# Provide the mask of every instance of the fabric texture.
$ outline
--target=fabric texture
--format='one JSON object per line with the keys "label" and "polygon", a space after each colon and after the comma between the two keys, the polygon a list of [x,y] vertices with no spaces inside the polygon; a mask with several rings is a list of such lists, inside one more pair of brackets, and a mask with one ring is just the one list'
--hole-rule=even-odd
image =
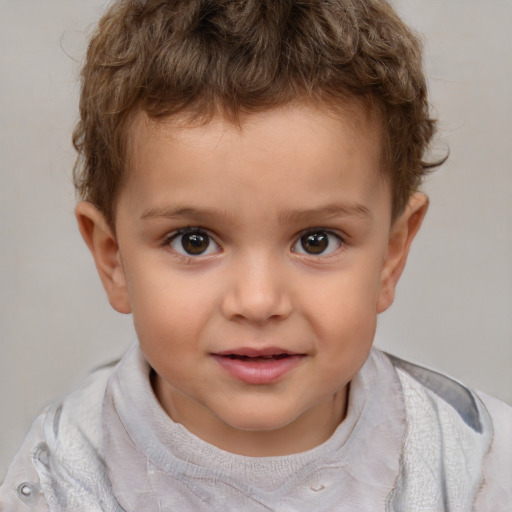
{"label": "fabric texture", "polygon": [[167,416],[152,392],[149,367],[136,343],[116,367],[107,367],[93,373],[81,389],[48,408],[37,418],[13,462],[0,489],[0,511],[88,512],[183,511],[356,511],[420,512],[455,511],[496,512],[512,510],[512,408],[486,395],[473,392],[454,380],[440,374],[387,355],[375,349],[350,385],[347,416],[326,443],[306,452],[280,457],[246,457],[225,452],[199,439]]}

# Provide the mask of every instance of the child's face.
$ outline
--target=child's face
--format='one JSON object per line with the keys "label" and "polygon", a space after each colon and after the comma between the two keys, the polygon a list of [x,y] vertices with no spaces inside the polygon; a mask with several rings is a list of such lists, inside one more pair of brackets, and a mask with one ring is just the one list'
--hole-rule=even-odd
{"label": "child's face", "polygon": [[239,129],[219,119],[203,127],[184,127],[171,120],[156,125],[140,115],[130,136],[130,174],[120,194],[116,215],[116,238],[105,257],[111,283],[105,285],[116,310],[132,313],[142,349],[156,373],[154,387],[161,404],[171,417],[204,439],[227,450],[248,455],[274,455],[308,449],[324,441],[344,417],[347,385],[363,364],[373,343],[377,314],[388,307],[415,228],[411,219],[422,217],[421,208],[391,224],[391,193],[379,170],[381,151],[378,128],[355,108],[347,121],[312,108],[295,106],[250,116]]}

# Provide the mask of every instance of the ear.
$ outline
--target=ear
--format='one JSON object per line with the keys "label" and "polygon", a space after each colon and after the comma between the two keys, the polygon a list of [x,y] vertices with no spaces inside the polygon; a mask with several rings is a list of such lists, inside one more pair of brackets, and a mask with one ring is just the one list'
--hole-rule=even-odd
{"label": "ear", "polygon": [[91,202],[82,201],[77,204],[75,212],[80,232],[94,259],[96,267],[111,305],[117,312],[128,314],[131,310],[124,269],[115,235],[110,228],[103,215]]}
{"label": "ear", "polygon": [[394,299],[395,291],[396,286],[405,266],[411,244],[413,240],[420,228],[428,208],[428,198],[425,194],[417,192],[411,195],[408,203],[404,211],[394,222],[391,228],[386,257],[381,274],[381,283],[377,305],[377,314],[385,311],[392,303]]}

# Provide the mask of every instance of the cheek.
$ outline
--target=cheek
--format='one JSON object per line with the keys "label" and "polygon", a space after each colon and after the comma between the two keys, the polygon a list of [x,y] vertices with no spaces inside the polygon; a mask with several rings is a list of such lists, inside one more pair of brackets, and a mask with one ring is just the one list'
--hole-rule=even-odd
{"label": "cheek", "polygon": [[314,312],[311,319],[326,327],[330,326],[335,330],[344,330],[344,326],[350,326],[365,325],[369,319],[376,317],[377,304],[380,287],[380,273],[377,267],[366,266],[360,269],[344,270],[326,275],[305,287],[302,293],[303,298],[302,302],[306,304],[305,311]]}
{"label": "cheek", "polygon": [[352,274],[348,276],[341,273],[337,276],[329,276],[321,286],[315,288],[306,294],[308,317],[310,325],[312,325],[320,344],[319,353],[325,356],[326,364],[330,364],[327,358],[332,357],[332,367],[342,364],[348,366],[362,364],[371,348],[375,333],[377,320],[377,301],[379,282],[375,270]]}
{"label": "cheek", "polygon": [[322,377],[336,384],[340,387],[345,385],[353,378],[363,365],[369,355],[374,339],[376,328],[376,316],[352,315],[348,312],[331,319],[331,328],[324,339],[320,341],[318,357],[322,359]]}
{"label": "cheek", "polygon": [[326,315],[324,326],[319,327],[320,333],[319,342],[325,346],[319,348],[324,354],[341,357],[346,361],[364,359],[372,345],[375,334],[377,322],[376,312],[364,314],[359,310],[351,305],[346,305],[340,310],[332,310],[329,319]]}
{"label": "cheek", "polygon": [[132,276],[130,283],[130,292],[134,324],[141,343],[147,343],[171,346],[176,349],[181,345],[193,345],[198,341],[200,332],[212,314],[217,300],[213,292],[216,288],[206,279],[192,278],[188,275],[170,271],[163,265],[157,266],[153,269],[146,265],[144,271]]}

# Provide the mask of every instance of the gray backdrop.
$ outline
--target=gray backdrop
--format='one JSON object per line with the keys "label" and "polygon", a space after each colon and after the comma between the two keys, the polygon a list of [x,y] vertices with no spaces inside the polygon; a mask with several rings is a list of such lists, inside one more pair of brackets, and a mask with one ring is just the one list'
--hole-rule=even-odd
{"label": "gray backdrop", "polygon": [[[0,357],[0,479],[35,414],[49,401],[73,389],[93,366],[120,356],[134,338],[130,319],[111,311],[89,256],[76,229],[73,215],[74,195],[70,179],[74,156],[69,137],[77,117],[78,63],[84,52],[86,36],[107,3],[103,0],[0,0],[0,225],[2,245],[0,256],[0,310],[2,331]],[[393,308],[381,316],[376,344],[396,354],[444,370],[469,384],[512,403],[512,148],[512,4],[511,0],[402,0],[395,2],[405,18],[426,36],[426,67],[434,107],[440,119],[441,137],[451,148],[451,160],[424,185],[432,200],[429,214],[413,250]]]}

